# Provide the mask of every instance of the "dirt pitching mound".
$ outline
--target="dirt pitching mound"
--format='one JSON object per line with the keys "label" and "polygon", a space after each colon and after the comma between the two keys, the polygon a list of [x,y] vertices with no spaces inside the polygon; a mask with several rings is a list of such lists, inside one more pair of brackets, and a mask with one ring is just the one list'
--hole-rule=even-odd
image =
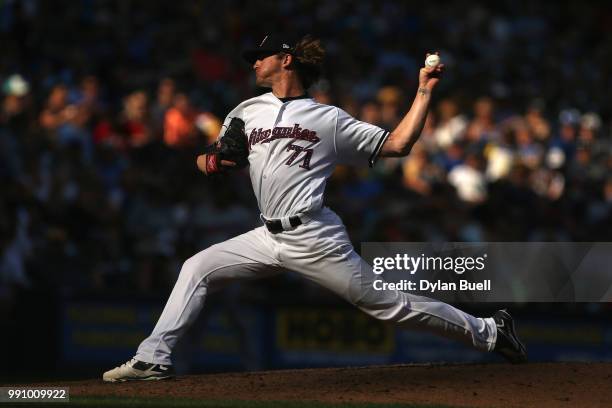
{"label": "dirt pitching mound", "polygon": [[99,380],[64,383],[70,387],[71,396],[108,396],[179,397],[212,400],[256,400],[317,401],[331,403],[363,402],[378,403],[415,403],[473,407],[609,407],[612,400],[612,363],[541,363],[517,366],[502,364],[472,365],[402,365],[355,368],[335,368],[273,371],[264,372],[186,376],[171,380],[156,382],[134,382],[119,384],[106,384]]}

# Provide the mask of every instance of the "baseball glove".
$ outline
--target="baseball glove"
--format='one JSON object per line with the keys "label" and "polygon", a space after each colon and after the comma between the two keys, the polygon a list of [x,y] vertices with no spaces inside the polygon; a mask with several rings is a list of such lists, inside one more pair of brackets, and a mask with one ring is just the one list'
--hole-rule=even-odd
{"label": "baseball glove", "polygon": [[228,169],[240,169],[245,167],[248,163],[248,144],[245,132],[245,125],[243,120],[233,117],[224,135],[215,143],[206,147],[203,154],[205,162],[201,163],[199,157],[198,166],[205,174],[209,175],[222,172]]}

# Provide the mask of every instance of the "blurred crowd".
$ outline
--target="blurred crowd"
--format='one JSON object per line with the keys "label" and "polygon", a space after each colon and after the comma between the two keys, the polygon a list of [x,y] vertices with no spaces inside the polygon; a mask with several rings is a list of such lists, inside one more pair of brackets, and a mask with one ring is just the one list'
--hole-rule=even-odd
{"label": "blurred crowd", "polygon": [[392,1],[334,2],[291,1],[269,2],[149,2],[88,0],[49,2],[26,0],[0,2],[1,80],[0,137],[0,296],[14,287],[51,286],[65,291],[135,289],[142,291],[168,290],[184,260],[197,251],[259,225],[258,212],[246,172],[208,179],[196,172],[195,158],[200,148],[216,138],[223,118],[232,107],[255,93],[250,67],[239,60],[240,49],[257,42],[269,28],[316,33],[329,51],[325,77],[309,91],[317,101],[338,105],[357,118],[392,130],[410,106],[424,53],[438,49],[447,67],[420,140],[407,158],[380,160],[374,169],[340,167],[330,180],[326,204],[341,215],[357,247],[364,241],[606,241],[612,238],[612,152],[610,98],[612,51],[612,14],[607,6],[582,2],[538,4],[523,2],[422,4],[417,7]]}

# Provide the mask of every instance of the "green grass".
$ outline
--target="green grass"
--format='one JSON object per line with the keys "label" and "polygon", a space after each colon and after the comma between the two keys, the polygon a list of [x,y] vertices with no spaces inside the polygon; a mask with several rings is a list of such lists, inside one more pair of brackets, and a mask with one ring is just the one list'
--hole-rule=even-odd
{"label": "green grass", "polygon": [[209,401],[175,398],[177,399],[163,398],[136,398],[114,397],[71,397],[68,406],[73,407],[79,406],[90,407],[127,407],[131,408],[138,407],[177,407],[232,408],[343,408],[341,407],[350,408],[453,408],[449,406],[435,405],[379,404],[367,403],[345,404],[333,404],[313,402],[281,401]]}

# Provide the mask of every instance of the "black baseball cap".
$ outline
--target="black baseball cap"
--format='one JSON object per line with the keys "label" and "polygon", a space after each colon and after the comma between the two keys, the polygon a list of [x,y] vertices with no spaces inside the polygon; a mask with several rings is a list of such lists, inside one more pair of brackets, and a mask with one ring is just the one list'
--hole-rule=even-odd
{"label": "black baseball cap", "polygon": [[268,34],[263,38],[258,47],[249,49],[243,51],[242,56],[246,61],[252,64],[259,59],[280,53],[284,53],[293,54],[295,45],[294,40],[278,34]]}

